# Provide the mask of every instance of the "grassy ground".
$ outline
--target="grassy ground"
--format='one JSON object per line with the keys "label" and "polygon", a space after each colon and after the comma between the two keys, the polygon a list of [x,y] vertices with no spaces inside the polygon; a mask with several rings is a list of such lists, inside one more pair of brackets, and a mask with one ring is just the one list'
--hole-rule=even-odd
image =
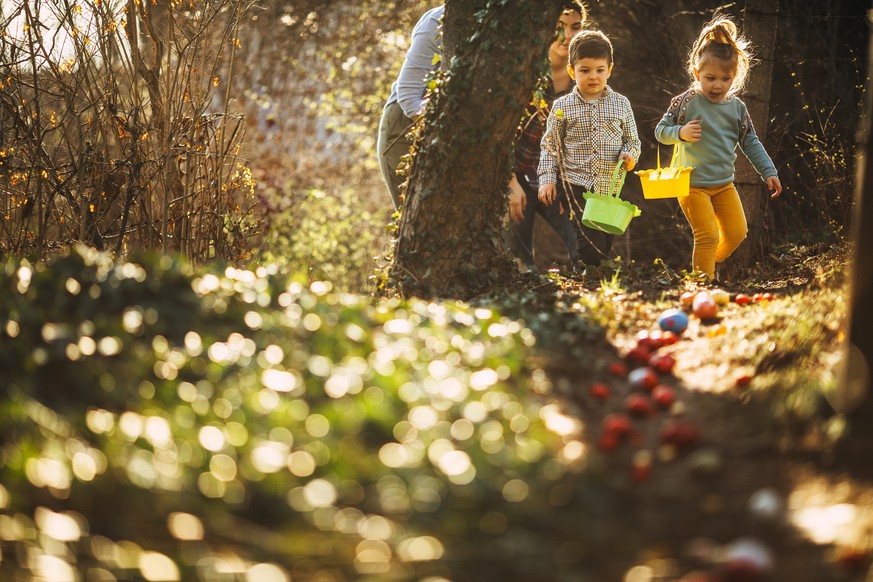
{"label": "grassy ground", "polygon": [[[761,580],[803,582],[866,580],[873,521],[868,461],[862,450],[838,463],[833,453],[844,423],[835,409],[846,304],[846,246],[780,248],[749,279],[730,283],[728,302],[706,321],[690,315],[688,328],[669,345],[657,343],[658,315],[681,304],[683,294],[711,290],[660,265],[610,265],[582,276],[522,275],[511,289],[470,303],[381,300],[335,292],[328,282],[307,283],[266,267],[257,271],[202,269],[159,256],[121,264],[82,250],[46,266],[10,261],[1,273],[0,372],[6,383],[0,419],[0,579],[80,579],[223,580],[234,578],[331,582],[357,580],[641,582]],[[741,306],[738,293],[772,295]],[[661,359],[658,373],[641,370],[653,355]]]}

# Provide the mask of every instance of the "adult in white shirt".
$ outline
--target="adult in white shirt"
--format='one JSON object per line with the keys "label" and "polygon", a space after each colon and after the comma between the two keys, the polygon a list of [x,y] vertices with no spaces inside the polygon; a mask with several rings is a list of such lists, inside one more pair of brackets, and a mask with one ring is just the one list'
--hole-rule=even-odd
{"label": "adult in white shirt", "polygon": [[390,94],[382,113],[379,128],[377,148],[381,172],[395,207],[401,208],[400,187],[406,177],[397,174],[397,168],[402,157],[408,153],[412,144],[406,135],[417,117],[421,115],[425,107],[425,95],[428,76],[438,67],[434,57],[442,54],[442,42],[441,23],[445,7],[441,5],[424,14],[413,29],[410,46],[398,77],[392,85]]}

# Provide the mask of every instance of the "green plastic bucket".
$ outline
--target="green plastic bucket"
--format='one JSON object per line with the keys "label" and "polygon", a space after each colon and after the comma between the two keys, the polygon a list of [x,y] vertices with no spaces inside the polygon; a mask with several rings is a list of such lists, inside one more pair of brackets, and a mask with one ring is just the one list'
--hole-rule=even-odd
{"label": "green plastic bucket", "polygon": [[620,160],[612,174],[606,194],[602,194],[595,192],[587,192],[583,195],[586,200],[581,220],[582,224],[587,227],[616,235],[624,234],[632,218],[641,214],[640,209],[635,205],[618,197],[624,183],[626,172],[623,167],[624,160]]}

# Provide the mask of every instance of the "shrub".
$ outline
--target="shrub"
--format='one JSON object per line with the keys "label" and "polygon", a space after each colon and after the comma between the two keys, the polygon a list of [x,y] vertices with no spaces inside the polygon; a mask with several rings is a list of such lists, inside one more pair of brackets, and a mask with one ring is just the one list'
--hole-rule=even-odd
{"label": "shrub", "polygon": [[580,428],[548,401],[545,384],[533,383],[528,390],[516,383],[531,334],[520,324],[485,308],[393,300],[379,303],[332,291],[331,284],[290,279],[276,270],[195,269],[183,261],[145,255],[134,262],[114,263],[92,251],[83,249],[45,266],[9,261],[0,275],[5,300],[0,308],[0,370],[5,381],[0,409],[0,577],[71,577],[73,572],[151,579],[214,579],[231,564],[253,578],[270,571],[276,580],[307,575],[346,579],[370,574],[384,580],[446,574],[466,560],[464,548],[474,538],[498,534],[499,543],[545,549],[527,542],[528,530],[557,497],[548,494],[580,455],[554,456],[565,445],[549,426],[557,428],[572,451],[580,447],[572,435]]}

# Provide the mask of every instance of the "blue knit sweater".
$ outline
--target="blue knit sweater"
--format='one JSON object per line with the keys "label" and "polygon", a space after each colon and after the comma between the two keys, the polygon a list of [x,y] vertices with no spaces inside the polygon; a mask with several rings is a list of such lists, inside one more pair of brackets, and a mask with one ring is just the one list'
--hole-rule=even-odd
{"label": "blue knit sweater", "polygon": [[[656,127],[655,134],[657,141],[666,144],[681,144],[678,165],[693,167],[690,178],[691,185],[701,187],[721,186],[734,181],[734,166],[736,159],[736,149],[738,145],[764,180],[777,174],[776,168],[756,134],[745,103],[735,95],[715,104],[692,88],[673,99],[669,108]],[[684,124],[694,120],[701,120],[701,138],[699,142],[687,142],[679,139],[679,131]]]}

